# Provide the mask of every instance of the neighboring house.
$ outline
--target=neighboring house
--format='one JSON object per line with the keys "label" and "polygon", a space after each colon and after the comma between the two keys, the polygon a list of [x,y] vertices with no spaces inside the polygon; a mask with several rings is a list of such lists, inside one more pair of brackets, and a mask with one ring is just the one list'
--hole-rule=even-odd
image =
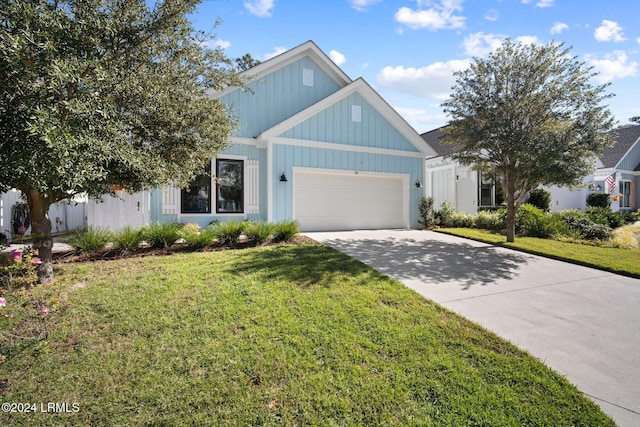
{"label": "neighboring house", "polygon": [[283,220],[296,220],[303,231],[418,227],[418,205],[423,192],[425,158],[436,154],[412,127],[362,79],[352,80],[313,43],[309,41],[244,72],[244,76],[250,79],[246,89],[234,88],[210,95],[222,101],[236,118],[239,126],[228,147],[219,152],[198,178],[187,189],[165,188],[135,195],[123,195],[124,203],[112,198],[103,207],[103,218],[89,219],[90,225],[99,225],[109,219],[111,228],[120,228],[128,223],[165,222],[197,223],[204,226],[213,221],[242,220],[246,219],[275,222]]}
{"label": "neighboring house", "polygon": [[[616,129],[615,145],[604,150],[598,159],[596,172],[585,177],[580,188],[571,189],[566,187],[546,187],[551,193],[552,197],[551,210],[585,209],[588,195],[595,192],[605,192],[612,195],[612,210],[635,210],[639,208],[637,201],[640,189],[637,184],[640,180],[640,125]],[[440,142],[442,128],[421,134],[423,138],[438,154],[426,160],[425,194],[434,197],[436,206],[440,206],[445,201],[450,202],[458,211],[474,213],[481,209],[500,206],[504,199],[498,177],[474,171],[471,167],[462,165],[446,157],[451,154],[451,147]]]}

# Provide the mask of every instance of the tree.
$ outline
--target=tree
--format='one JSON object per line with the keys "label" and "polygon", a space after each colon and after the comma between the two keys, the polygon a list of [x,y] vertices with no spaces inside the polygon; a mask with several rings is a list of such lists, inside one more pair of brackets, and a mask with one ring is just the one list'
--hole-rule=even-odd
{"label": "tree", "polygon": [[640,124],[640,116],[635,116],[630,118],[629,117],[629,121],[633,122],[637,124]]}
{"label": "tree", "polygon": [[247,53],[241,57],[237,58],[234,60],[238,68],[241,72],[245,71],[258,65],[262,62],[260,61],[255,59],[248,53]]}
{"label": "tree", "polygon": [[441,105],[451,118],[450,125],[445,128],[444,142],[454,145],[457,150],[451,157],[476,169],[499,176],[507,204],[507,241],[512,242],[515,238],[515,213],[529,191],[541,185],[579,185],[583,177],[595,169],[595,160],[603,148],[613,143],[613,134],[609,131],[613,124],[612,115],[602,101],[612,96],[606,93],[606,85],[591,85],[590,80],[595,74],[560,44],[526,45],[508,40],[486,59],[474,58],[469,69],[457,73],[451,97]]}
{"label": "tree", "polygon": [[233,128],[233,122],[220,102],[204,96],[207,90],[240,84],[232,63],[219,49],[210,50],[204,42],[210,36],[195,31],[186,16],[196,10],[199,0],[159,0],[152,9],[142,0],[0,0],[0,192],[15,187],[27,197],[35,246],[42,261],[37,274],[42,283],[53,280],[51,224],[47,214],[50,205],[82,193],[98,198],[119,188],[132,192],[163,185],[170,181],[182,186],[192,179],[226,142]]}

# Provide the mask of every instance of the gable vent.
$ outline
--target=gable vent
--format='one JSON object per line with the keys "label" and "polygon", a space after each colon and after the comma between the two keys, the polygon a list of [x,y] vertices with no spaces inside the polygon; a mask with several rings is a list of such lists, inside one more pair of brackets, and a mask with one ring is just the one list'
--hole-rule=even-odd
{"label": "gable vent", "polygon": [[303,86],[312,87],[314,86],[314,74],[313,70],[309,69],[303,69],[302,81],[303,85]]}

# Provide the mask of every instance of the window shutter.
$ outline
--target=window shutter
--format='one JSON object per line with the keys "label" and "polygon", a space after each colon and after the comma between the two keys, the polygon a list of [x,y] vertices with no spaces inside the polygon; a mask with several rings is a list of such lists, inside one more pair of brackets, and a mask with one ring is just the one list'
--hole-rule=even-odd
{"label": "window shutter", "polygon": [[178,214],[179,210],[179,190],[173,186],[169,186],[162,189],[162,214],[169,215]]}
{"label": "window shutter", "polygon": [[256,160],[248,160],[245,165],[246,169],[246,214],[259,214],[259,162]]}

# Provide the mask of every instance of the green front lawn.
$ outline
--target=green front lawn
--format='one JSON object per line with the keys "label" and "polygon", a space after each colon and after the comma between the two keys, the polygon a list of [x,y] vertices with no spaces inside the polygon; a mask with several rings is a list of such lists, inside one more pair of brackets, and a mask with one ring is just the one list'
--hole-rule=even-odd
{"label": "green front lawn", "polygon": [[582,244],[557,241],[556,240],[527,237],[516,237],[515,242],[511,243],[506,242],[506,237],[502,234],[497,232],[479,229],[459,228],[442,228],[435,231],[451,234],[476,240],[550,257],[575,263],[633,277],[640,277],[640,250],[594,246]]}
{"label": "green front lawn", "polygon": [[50,335],[46,341],[1,341],[0,352],[7,358],[1,366],[0,379],[8,381],[2,402],[56,402],[77,403],[77,413],[0,413],[0,425],[275,425],[568,426],[613,426],[613,422],[564,378],[495,335],[429,301],[395,281],[334,250],[318,244],[272,246],[238,251],[191,253],[57,266],[57,284],[32,290],[49,302]]}

